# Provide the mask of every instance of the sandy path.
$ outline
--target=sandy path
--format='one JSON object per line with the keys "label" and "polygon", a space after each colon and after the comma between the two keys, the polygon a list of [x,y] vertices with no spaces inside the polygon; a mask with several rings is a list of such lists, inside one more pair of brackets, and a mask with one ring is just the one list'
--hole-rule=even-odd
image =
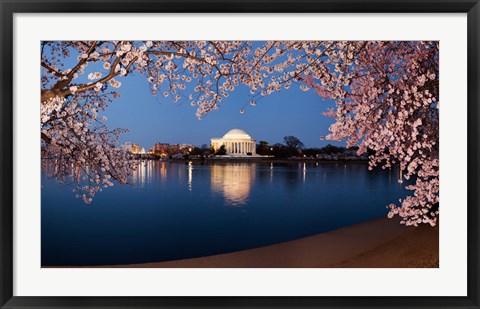
{"label": "sandy path", "polygon": [[393,267],[438,267],[438,254],[439,250],[438,233],[438,227],[422,226],[418,228],[406,227],[386,218],[375,220],[304,238],[259,248],[205,257],[165,262],[106,266],[102,267],[139,268],[163,267],[172,268],[264,268],[305,267],[309,268],[326,267],[363,267],[367,268],[376,267],[388,268]]}

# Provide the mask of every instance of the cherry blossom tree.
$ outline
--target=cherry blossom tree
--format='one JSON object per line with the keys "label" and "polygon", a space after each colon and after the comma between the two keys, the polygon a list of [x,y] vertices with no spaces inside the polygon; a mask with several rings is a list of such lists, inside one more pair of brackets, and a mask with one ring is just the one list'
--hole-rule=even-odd
{"label": "cherry blossom tree", "polygon": [[416,226],[422,223],[436,225],[439,212],[439,57],[438,42],[346,42],[345,47],[336,52],[328,55],[328,59],[321,63],[319,70],[313,69],[311,74],[302,77],[303,81],[314,89],[321,97],[335,100],[337,106],[324,114],[335,119],[335,123],[330,127],[331,134],[326,137],[332,140],[347,140],[347,146],[359,145],[358,155],[366,152],[368,147],[376,153],[370,156],[370,170],[379,165],[383,168],[390,168],[395,164],[399,165],[401,178],[399,182],[413,177],[414,183],[405,187],[414,193],[400,201],[400,206],[393,204],[387,206],[390,210],[388,217],[400,216],[403,224]]}
{"label": "cherry blossom tree", "polygon": [[243,41],[44,41],[41,47],[41,65],[43,69],[41,77],[41,122],[42,156],[49,165],[48,175],[62,181],[70,180],[77,185],[75,191],[87,203],[91,202],[93,196],[104,187],[113,185],[113,181],[126,184],[131,176],[132,166],[127,153],[118,148],[118,137],[122,130],[109,130],[105,124],[106,119],[99,116],[119,94],[118,89],[125,78],[132,74],[144,75],[148,81],[153,95],[159,94],[176,102],[182,98],[187,99],[191,105],[197,107],[197,118],[219,108],[218,104],[240,85],[248,87],[252,95],[251,105],[256,105],[256,98],[287,88],[308,68],[311,62],[319,61],[321,56],[335,43],[313,42],[270,42],[260,43]]}
{"label": "cherry blossom tree", "polygon": [[263,96],[289,88],[296,82],[300,82],[300,89],[307,91],[312,87],[322,98],[335,100],[336,108],[325,113],[337,120],[330,129],[329,139],[346,139],[349,146],[358,145],[360,154],[371,148],[376,154],[370,157],[370,168],[380,165],[386,169],[398,163],[406,179],[415,176],[415,184],[409,187],[415,194],[401,201],[401,206],[390,205],[389,217],[399,214],[404,224],[436,223],[438,199],[438,45],[434,42],[269,41],[265,42],[235,41],[104,41],[76,42],[42,42],[41,117],[42,155],[54,167],[49,169],[49,175],[63,181],[68,178],[76,184],[77,195],[89,203],[96,192],[116,182],[127,183],[132,172],[132,163],[127,154],[118,147],[118,137],[122,130],[109,130],[101,114],[112,100],[120,95],[117,88],[132,74],[143,75],[149,83],[152,94],[171,98],[174,102],[185,100],[197,108],[198,119],[219,107],[219,103],[238,87],[246,87],[250,90],[252,107]]}

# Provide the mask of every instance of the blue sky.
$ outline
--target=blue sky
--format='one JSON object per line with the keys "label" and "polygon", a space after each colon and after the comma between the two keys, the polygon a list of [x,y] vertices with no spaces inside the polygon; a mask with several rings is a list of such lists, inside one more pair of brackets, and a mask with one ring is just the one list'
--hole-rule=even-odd
{"label": "blue sky", "polygon": [[[189,106],[188,102],[178,103],[173,103],[171,99],[159,95],[155,96],[150,93],[148,83],[145,77],[138,74],[119,79],[122,83],[120,89],[121,97],[110,104],[109,108],[106,112],[108,126],[129,129],[130,131],[121,137],[121,142],[128,141],[139,144],[147,150],[156,142],[175,144],[184,143],[197,145],[210,144],[210,138],[223,136],[229,130],[235,128],[243,129],[258,141],[265,140],[272,144],[282,142],[284,136],[291,135],[298,137],[307,147],[322,147],[329,143],[339,145],[345,144],[322,140],[319,136],[325,136],[333,119],[321,115],[326,108],[333,106],[332,102],[323,100],[312,91],[305,92],[294,86],[289,89],[263,98],[254,106],[249,106],[250,95],[241,89],[237,89],[227,98],[223,100],[219,111],[212,111],[200,120],[195,117],[196,107]],[[244,113],[240,113],[240,109],[244,109]]]}
{"label": "blue sky", "polygon": [[[211,137],[222,137],[229,129],[238,128],[244,130],[258,141],[264,140],[272,144],[283,142],[283,137],[291,135],[299,138],[306,147],[321,147],[330,144],[344,146],[345,142],[336,142],[321,140],[320,136],[328,135],[328,128],[334,120],[321,114],[328,108],[334,106],[333,101],[325,101],[312,90],[305,92],[299,89],[299,85],[294,85],[289,89],[263,97],[258,101],[256,106],[249,106],[251,96],[247,89],[239,87],[226,98],[224,98],[218,111],[212,111],[201,120],[195,118],[196,107],[192,107],[186,100],[176,104],[169,98],[165,98],[160,95],[155,96],[151,94],[146,77],[137,73],[126,76],[115,78],[123,84],[118,90],[122,96],[114,100],[104,114],[108,119],[106,125],[110,128],[118,128],[126,129],[130,131],[121,136],[120,142],[130,142],[138,144],[148,150],[157,142],[175,144],[193,144],[199,146],[203,144],[210,145]],[[89,65],[85,74],[78,79],[85,81],[89,72],[104,71],[100,63]],[[65,61],[67,67],[73,67],[77,62],[77,54],[72,54],[70,58]],[[240,109],[244,109],[244,114],[240,113]]]}

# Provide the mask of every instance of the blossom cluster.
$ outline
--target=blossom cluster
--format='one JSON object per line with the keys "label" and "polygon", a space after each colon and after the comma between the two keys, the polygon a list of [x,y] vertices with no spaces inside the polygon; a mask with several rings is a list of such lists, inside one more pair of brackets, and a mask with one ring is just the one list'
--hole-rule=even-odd
{"label": "blossom cluster", "polygon": [[370,149],[375,153],[370,156],[370,169],[380,166],[384,168],[399,168],[402,176],[399,181],[413,179],[415,183],[405,188],[414,191],[413,195],[401,200],[399,206],[393,203],[389,205],[389,217],[400,216],[403,224],[416,226],[422,223],[427,223],[433,226],[437,223],[439,210],[439,91],[438,42],[372,42],[345,42],[344,47],[331,55],[323,64],[329,70],[319,69],[322,74],[313,74],[303,77],[305,83],[316,90],[321,97],[336,100],[336,108],[324,113],[337,121],[330,127],[331,134],[326,137],[332,140],[347,140],[347,146],[359,145],[359,155]]}

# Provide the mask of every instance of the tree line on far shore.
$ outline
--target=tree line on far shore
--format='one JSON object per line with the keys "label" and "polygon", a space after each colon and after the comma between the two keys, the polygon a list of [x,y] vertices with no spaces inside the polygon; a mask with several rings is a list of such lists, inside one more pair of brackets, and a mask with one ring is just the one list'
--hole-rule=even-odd
{"label": "tree line on far shore", "polygon": [[[309,158],[330,159],[334,159],[337,157],[355,157],[358,149],[358,147],[352,147],[348,148],[340,146],[336,146],[329,144],[323,147],[318,148],[318,147],[309,148],[305,147],[302,141],[298,138],[294,136],[285,136],[282,143],[271,144],[268,142],[263,140],[256,144],[256,152],[258,155],[269,156],[276,158],[286,159],[289,158]],[[226,155],[226,150],[223,145],[215,151],[211,146],[209,147],[205,144],[200,147],[194,147],[187,155],[198,157],[204,157],[214,155]]]}

